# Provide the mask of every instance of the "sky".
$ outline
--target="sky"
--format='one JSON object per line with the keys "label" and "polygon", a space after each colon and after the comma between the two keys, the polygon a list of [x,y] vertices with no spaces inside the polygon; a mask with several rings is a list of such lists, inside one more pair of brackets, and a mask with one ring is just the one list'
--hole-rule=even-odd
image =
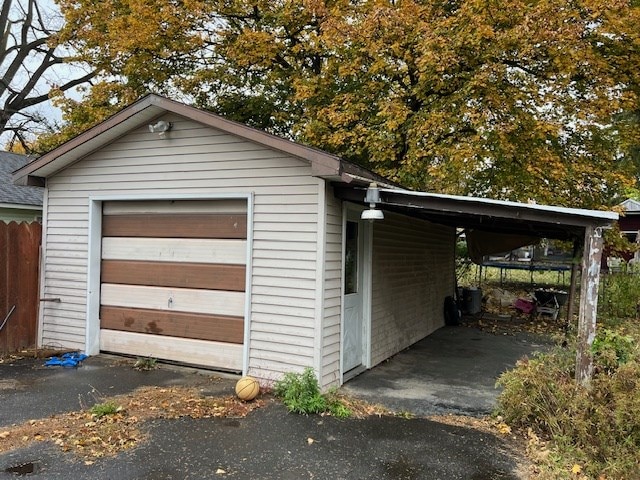
{"label": "sky", "polygon": [[[67,64],[62,64],[48,70],[38,83],[30,96],[47,93],[53,85],[59,85],[82,74],[84,70]],[[36,0],[48,26],[53,29],[58,29],[63,23],[63,19],[55,2],[51,0]],[[41,55],[32,54],[22,66],[20,70],[11,83],[12,88],[19,90],[30,77],[31,73],[40,65]],[[45,102],[30,109],[30,113],[36,113],[47,119],[50,124],[54,125],[61,122],[62,118],[61,111],[49,102]],[[14,34],[21,25],[21,20],[25,18],[25,13],[29,0],[4,0],[12,2],[10,18],[14,23]],[[9,56],[0,66],[0,76],[4,76],[13,57]],[[4,148],[11,135],[6,133],[0,136],[0,148]],[[79,99],[82,95],[76,90],[66,92],[68,96]],[[0,104],[4,105],[6,94],[0,97]]]}

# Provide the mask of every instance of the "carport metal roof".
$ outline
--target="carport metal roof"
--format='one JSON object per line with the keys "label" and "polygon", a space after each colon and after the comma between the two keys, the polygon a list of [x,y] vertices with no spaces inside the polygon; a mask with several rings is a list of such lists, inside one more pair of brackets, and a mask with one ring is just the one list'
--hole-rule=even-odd
{"label": "carport metal roof", "polygon": [[[454,227],[475,229],[494,233],[513,234],[565,240],[583,238],[586,227],[608,227],[619,218],[616,212],[568,208],[544,205],[530,204],[473,197],[447,195],[381,187],[379,208]],[[333,184],[336,197],[363,205],[366,187],[359,185]]]}

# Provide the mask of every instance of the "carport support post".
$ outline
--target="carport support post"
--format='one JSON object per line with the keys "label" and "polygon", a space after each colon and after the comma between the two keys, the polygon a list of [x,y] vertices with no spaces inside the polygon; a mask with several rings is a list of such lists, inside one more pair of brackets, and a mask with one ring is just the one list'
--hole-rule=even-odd
{"label": "carport support post", "polygon": [[588,385],[591,379],[593,367],[593,359],[591,351],[591,346],[595,338],[598,294],[598,290],[603,242],[601,227],[588,226],[585,230],[585,242],[583,254],[581,288],[578,328],[578,337],[576,361],[576,371],[575,375],[576,381],[583,385]]}

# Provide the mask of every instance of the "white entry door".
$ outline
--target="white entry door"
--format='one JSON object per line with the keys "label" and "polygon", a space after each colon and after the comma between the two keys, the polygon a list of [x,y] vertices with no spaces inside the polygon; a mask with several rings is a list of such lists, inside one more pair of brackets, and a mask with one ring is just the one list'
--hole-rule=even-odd
{"label": "white entry door", "polygon": [[344,261],[345,265],[344,286],[343,350],[343,374],[363,365],[364,351],[364,324],[363,305],[365,284],[364,279],[364,237],[363,224],[359,220],[349,218],[346,223],[345,237]]}

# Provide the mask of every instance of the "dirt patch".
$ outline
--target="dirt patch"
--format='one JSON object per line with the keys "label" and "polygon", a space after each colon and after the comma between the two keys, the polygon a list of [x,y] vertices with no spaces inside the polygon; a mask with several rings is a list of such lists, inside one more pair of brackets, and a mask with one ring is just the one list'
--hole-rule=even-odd
{"label": "dirt patch", "polygon": [[513,310],[510,314],[497,314],[489,312],[485,312],[476,316],[467,316],[463,317],[462,325],[467,327],[479,329],[488,333],[500,335],[515,335],[519,333],[528,333],[546,337],[547,338],[554,338],[565,335],[566,327],[564,323],[559,319],[555,321],[550,317],[539,315],[525,315]]}
{"label": "dirt patch", "polygon": [[12,363],[27,358],[43,359],[55,356],[59,356],[66,353],[76,352],[78,350],[70,349],[38,348],[29,348],[12,353],[0,355],[0,363]]}

